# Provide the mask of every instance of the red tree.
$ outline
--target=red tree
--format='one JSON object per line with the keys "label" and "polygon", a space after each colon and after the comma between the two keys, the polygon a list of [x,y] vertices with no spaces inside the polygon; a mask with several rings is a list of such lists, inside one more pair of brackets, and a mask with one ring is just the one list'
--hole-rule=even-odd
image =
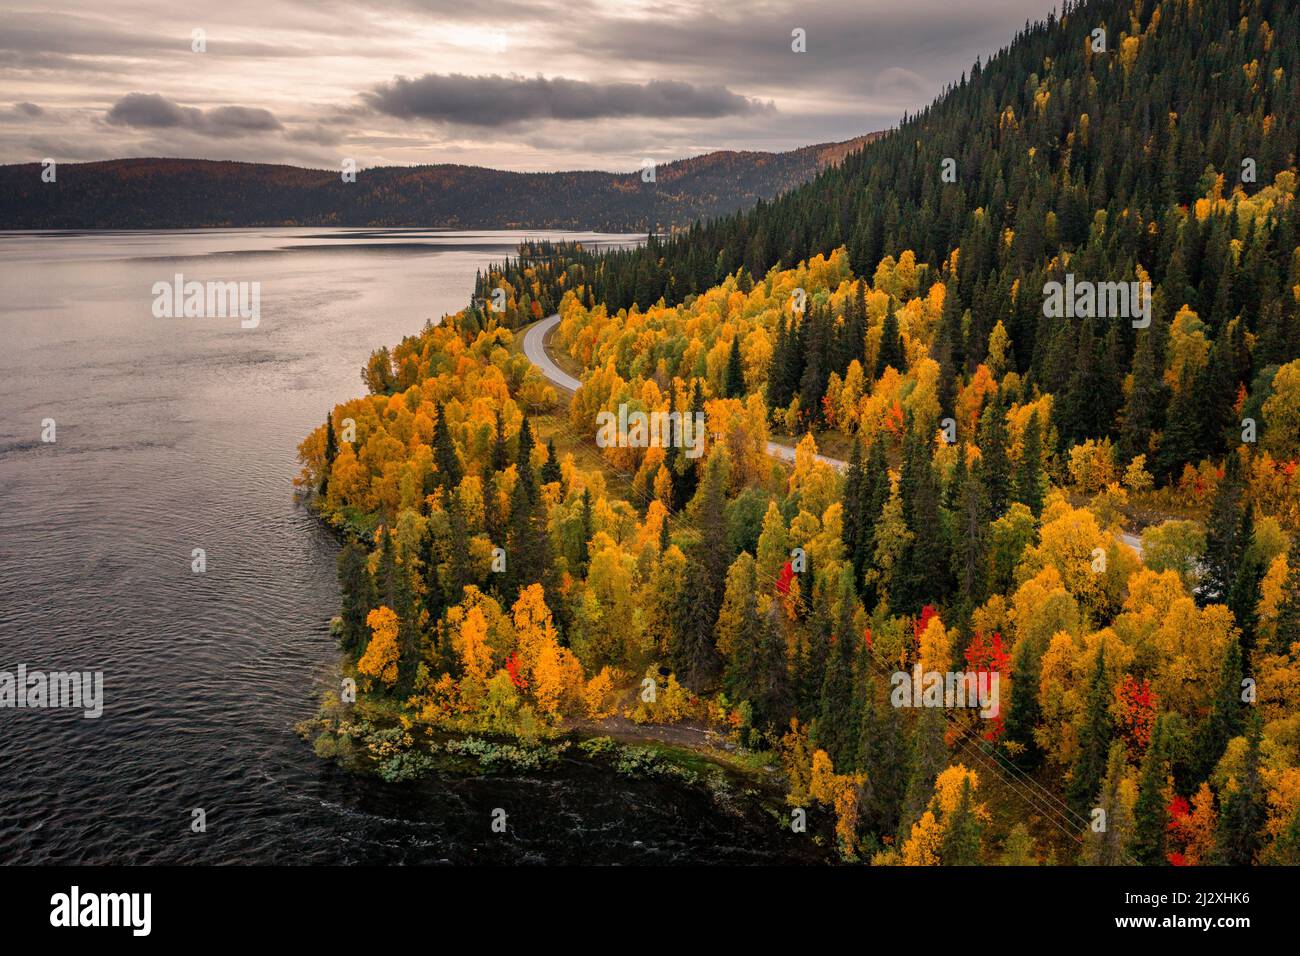
{"label": "red tree", "polygon": [[1148,680],[1139,680],[1127,674],[1116,691],[1118,697],[1120,730],[1131,757],[1136,759],[1145,753],[1149,743],[1157,709],[1157,700]]}
{"label": "red tree", "polygon": [[986,639],[982,631],[976,631],[974,636],[965,653],[968,672],[998,674],[998,688],[999,706],[997,716],[987,719],[988,727],[981,736],[988,742],[997,742],[1004,730],[1004,718],[1000,705],[1000,701],[1003,682],[1009,674],[1009,654],[1004,650],[1001,632],[995,632],[991,639]]}

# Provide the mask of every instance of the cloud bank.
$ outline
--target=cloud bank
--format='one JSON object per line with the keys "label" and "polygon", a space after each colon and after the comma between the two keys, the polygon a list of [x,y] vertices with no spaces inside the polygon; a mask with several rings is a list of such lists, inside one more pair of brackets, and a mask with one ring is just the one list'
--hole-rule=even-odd
{"label": "cloud bank", "polygon": [[256,133],[282,130],[283,126],[268,109],[237,106],[226,106],[203,109],[182,106],[158,94],[137,93],[128,94],[117,101],[108,111],[105,118],[112,125],[149,129],[183,129],[214,137],[238,136]]}
{"label": "cloud bank", "polygon": [[375,111],[404,120],[414,118],[472,126],[495,127],[524,121],[552,119],[570,121],[633,117],[666,118],[715,118],[773,111],[773,105],[736,94],[720,85],[698,86],[682,81],[654,80],[642,84],[591,82],[562,78],[451,74],[427,74],[413,79],[399,77],[365,94],[363,98]]}

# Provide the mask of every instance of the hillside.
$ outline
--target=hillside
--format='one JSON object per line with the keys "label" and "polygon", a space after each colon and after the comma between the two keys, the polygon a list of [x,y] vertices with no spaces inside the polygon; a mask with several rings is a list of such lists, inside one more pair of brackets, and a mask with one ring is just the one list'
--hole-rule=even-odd
{"label": "hillside", "polygon": [[[411,700],[423,721],[459,729],[551,727],[616,707],[609,694],[668,684],[622,714],[641,723],[701,722],[784,770],[792,804],[832,815],[841,858],[880,865],[1067,864],[1155,866],[1300,862],[1300,751],[1293,689],[1300,677],[1300,220],[1295,163],[1300,13],[1292,3],[1110,0],[1066,5],[895,131],[780,199],[632,251],[598,255],[575,243],[530,243],[479,278],[474,306],[372,355],[362,374],[371,395],[339,406],[300,446],[301,483],[323,515],[356,538],[340,568],[342,643],[377,699]],[[1151,287],[1140,315],[1052,308],[1051,290],[1133,282]],[[566,402],[517,348],[514,330],[555,311],[548,347],[582,383]],[[637,425],[611,436],[608,423],[677,416],[684,428],[665,441]],[[792,468],[768,457],[769,435],[799,440]],[[817,458],[827,437],[847,446],[843,474]],[[972,676],[991,682],[983,708],[955,691]],[[1135,513],[1141,515],[1141,551],[1129,545]],[[686,438],[685,421],[699,421],[702,444]]]}
{"label": "hillside", "polygon": [[287,225],[458,228],[580,229],[633,232],[672,227],[733,212],[798,186],[877,135],[871,134],[840,143],[820,144],[782,153],[719,151],[674,162],[657,169],[655,183],[643,183],[639,170],[625,174],[590,171],[522,173],[459,165],[373,168],[359,172],[355,183],[344,183],[339,172],[276,165],[180,159],[127,159],[59,166],[57,184],[42,183],[39,164],[0,165],[0,228],[169,228],[281,226]]}
{"label": "hillside", "polygon": [[[1256,419],[1274,370],[1300,355],[1296,287],[1300,279],[1295,158],[1300,122],[1300,7],[1276,0],[1167,0],[1155,4],[1089,0],[1025,29],[1010,46],[963,77],[931,106],[807,184],[785,195],[640,249],[577,258],[563,288],[589,279],[593,300],[611,308],[680,302],[714,287],[741,268],[756,282],[770,269],[846,247],[853,272],[866,277],[910,251],[922,286],[937,281],[945,286],[944,315],[930,354],[941,364],[941,403],[947,414],[963,382],[988,358],[992,331],[1002,322],[1008,367],[1023,376],[1027,387],[1057,395],[1053,419],[1061,451],[1090,438],[1115,441],[1124,462],[1144,453],[1159,482],[1177,481],[1187,465],[1222,456],[1239,442],[1242,415]],[[796,400],[814,427],[826,424],[820,405],[833,374],[841,379],[863,346],[833,346],[835,317],[815,308],[796,328],[767,401],[779,409]],[[1101,317],[1066,321],[1044,316],[1044,287],[1068,275],[1091,283],[1150,280],[1153,293],[1149,331]],[[1104,31],[1103,50],[1094,50],[1094,31]]]}

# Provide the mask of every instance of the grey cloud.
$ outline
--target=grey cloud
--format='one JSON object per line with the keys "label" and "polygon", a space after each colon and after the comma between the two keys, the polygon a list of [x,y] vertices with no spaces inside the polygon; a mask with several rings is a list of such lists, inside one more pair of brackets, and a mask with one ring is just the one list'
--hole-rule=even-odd
{"label": "grey cloud", "polygon": [[62,161],[94,161],[114,158],[120,153],[116,147],[106,147],[92,142],[83,137],[51,136],[37,136],[26,140],[26,152],[32,159],[49,157]]}
{"label": "grey cloud", "polygon": [[37,117],[43,115],[45,111],[39,105],[29,102],[22,102],[14,104],[13,110],[30,117]]}
{"label": "grey cloud", "polygon": [[[179,57],[194,56],[190,28],[172,33],[159,32],[142,24],[136,29],[119,29],[102,20],[67,13],[21,13],[0,15],[0,51],[29,56],[45,55],[51,58],[48,62],[97,68],[101,58],[170,56]],[[318,56],[321,51],[309,42],[291,45],[229,40],[219,31],[209,31],[206,38],[209,52],[230,56],[269,58]]]}
{"label": "grey cloud", "polygon": [[[597,17],[570,35],[555,33],[556,56],[594,57],[606,62],[635,63],[724,76],[728,82],[813,93],[850,88],[890,67],[911,68],[925,76],[925,90],[907,97],[927,100],[971,65],[976,55],[985,56],[1008,44],[1027,18],[1038,18],[1057,5],[1054,0],[986,0],[956,5],[949,0],[909,0],[907,4],[864,3],[860,0],[835,0],[814,4],[784,0],[754,9],[728,3],[688,0],[673,13],[664,10],[651,17],[618,13]],[[791,51],[791,31],[797,27],[806,30],[807,53]],[[925,102],[910,102],[911,109]]]}
{"label": "grey cloud", "polygon": [[[13,13],[0,17],[0,50],[79,55],[137,55],[166,49],[169,41],[152,34],[116,30],[99,21],[69,14]],[[170,47],[178,47],[182,41],[179,37],[170,41]],[[188,52],[189,42],[186,36],[184,46]]]}
{"label": "grey cloud", "polygon": [[699,85],[678,81],[654,80],[644,83],[598,83],[562,78],[450,74],[428,74],[414,79],[399,77],[363,95],[366,102],[379,112],[402,119],[425,119],[470,126],[495,127],[527,120],[551,119],[580,120],[621,117],[688,118],[712,118],[774,111],[773,105],[733,93],[722,85]]}
{"label": "grey cloud", "polygon": [[186,109],[157,94],[132,93],[122,98],[108,111],[107,120],[114,125],[150,128],[182,127],[191,125],[201,115],[201,111],[193,108]]}
{"label": "grey cloud", "polygon": [[282,130],[282,125],[269,110],[258,108],[226,106],[205,110],[182,106],[158,94],[131,93],[118,100],[105,115],[111,125],[150,129],[178,128],[189,130],[207,136],[236,136],[252,133]]}
{"label": "grey cloud", "polygon": [[336,130],[332,130],[321,124],[316,124],[312,126],[297,128],[286,134],[288,139],[297,142],[303,142],[323,146],[332,146],[340,143],[345,139],[344,135]]}
{"label": "grey cloud", "polygon": [[210,109],[203,113],[203,126],[222,133],[230,131],[252,132],[278,130],[282,128],[281,124],[271,112],[265,109],[235,106],[226,106]]}
{"label": "grey cloud", "polygon": [[[600,14],[599,4],[581,0],[497,0],[395,0],[391,6],[406,13],[434,18],[442,22],[489,21],[501,24],[530,23],[554,23],[560,20],[575,20]],[[343,0],[341,6],[346,10],[353,10],[353,4],[348,0]]]}
{"label": "grey cloud", "polygon": [[[340,158],[336,151],[306,143],[296,143],[283,136],[216,139],[183,129],[134,130],[134,136],[102,148],[93,140],[49,137],[24,141],[21,156],[27,161],[47,156],[64,161],[84,161],[121,158],[196,158],[264,163],[281,163],[314,168],[338,169]],[[360,165],[374,165],[364,158],[368,154],[356,151]]]}

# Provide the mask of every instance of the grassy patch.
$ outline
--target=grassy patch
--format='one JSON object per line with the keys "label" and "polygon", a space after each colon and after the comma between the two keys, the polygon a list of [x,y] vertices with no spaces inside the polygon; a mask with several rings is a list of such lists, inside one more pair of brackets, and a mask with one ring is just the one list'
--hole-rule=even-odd
{"label": "grassy patch", "polygon": [[581,364],[564,350],[558,347],[551,348],[551,341],[558,328],[558,323],[546,336],[543,341],[543,345],[554,363],[564,372],[581,381],[586,371]]}
{"label": "grassy patch", "polygon": [[645,504],[639,501],[632,488],[632,475],[619,472],[610,465],[594,444],[594,439],[584,440],[574,430],[567,418],[566,405],[558,409],[531,415],[529,419],[542,445],[553,439],[557,455],[562,459],[567,454],[573,454],[576,465],[583,470],[603,472],[608,488],[612,495],[636,504]]}
{"label": "grassy patch", "polygon": [[[818,451],[822,455],[844,461],[849,460],[852,451],[853,437],[836,430],[829,430],[814,433]],[[793,448],[797,446],[804,436],[800,435],[789,435],[774,430],[770,434],[770,440]]]}

